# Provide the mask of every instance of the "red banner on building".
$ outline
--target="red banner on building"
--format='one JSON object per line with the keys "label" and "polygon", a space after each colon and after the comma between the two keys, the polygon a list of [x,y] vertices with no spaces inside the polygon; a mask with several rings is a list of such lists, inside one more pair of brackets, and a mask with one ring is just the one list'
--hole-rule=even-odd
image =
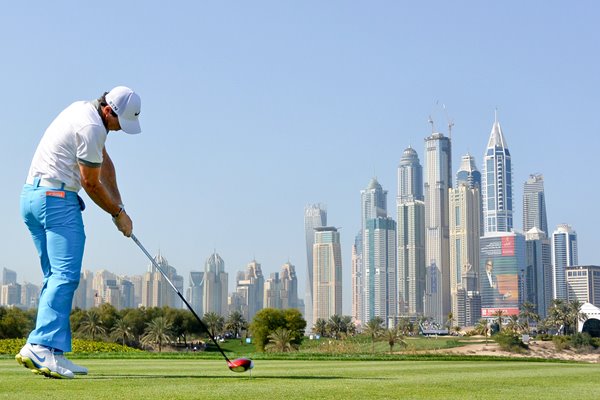
{"label": "red banner on building", "polygon": [[515,254],[515,237],[513,236],[506,236],[501,238],[502,250],[502,256],[514,256]]}

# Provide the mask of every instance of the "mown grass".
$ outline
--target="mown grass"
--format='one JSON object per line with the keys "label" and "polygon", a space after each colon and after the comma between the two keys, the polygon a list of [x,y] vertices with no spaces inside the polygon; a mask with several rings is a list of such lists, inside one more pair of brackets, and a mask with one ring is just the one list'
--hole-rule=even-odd
{"label": "mown grass", "polygon": [[549,397],[556,398],[596,398],[600,387],[600,366],[596,364],[515,362],[507,361],[436,361],[328,361],[256,360],[251,379],[249,373],[237,374],[229,371],[223,360],[177,359],[79,359],[78,362],[90,368],[90,374],[73,380],[51,380],[32,374],[12,360],[0,360],[0,399],[42,398],[47,399],[209,399],[364,399],[537,399]]}

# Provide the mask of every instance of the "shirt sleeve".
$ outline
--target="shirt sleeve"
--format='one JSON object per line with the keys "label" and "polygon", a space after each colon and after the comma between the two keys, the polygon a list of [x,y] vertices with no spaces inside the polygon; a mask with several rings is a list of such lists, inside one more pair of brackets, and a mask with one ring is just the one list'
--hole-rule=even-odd
{"label": "shirt sleeve", "polygon": [[83,127],[78,131],[76,132],[77,150],[77,158],[80,163],[92,167],[100,167],[102,163],[103,159],[102,155],[107,135],[106,130],[102,127],[91,124]]}

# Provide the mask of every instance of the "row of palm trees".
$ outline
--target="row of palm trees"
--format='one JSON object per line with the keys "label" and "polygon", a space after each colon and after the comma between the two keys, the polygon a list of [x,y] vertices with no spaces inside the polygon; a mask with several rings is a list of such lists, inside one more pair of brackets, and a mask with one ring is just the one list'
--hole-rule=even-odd
{"label": "row of palm trees", "polygon": [[[495,319],[495,327],[498,331],[503,330],[517,335],[522,334],[531,334],[533,325],[537,333],[542,333],[555,332],[561,335],[567,335],[576,333],[578,322],[587,320],[587,315],[581,311],[583,303],[576,300],[568,302],[562,299],[554,299],[548,311],[548,316],[543,320],[535,311],[535,305],[529,302],[523,303],[519,314],[509,316],[502,310],[496,311],[493,315]],[[483,335],[487,337],[491,330],[487,319],[483,319],[475,326],[474,333]]]}
{"label": "row of palm trees", "polygon": [[[144,329],[140,329],[140,322],[129,315],[138,314],[139,310],[130,309],[121,314],[117,313],[111,306],[104,305],[99,308],[94,308],[86,311],[80,310],[76,313],[74,328],[76,336],[97,340],[113,340],[123,344],[150,346],[157,346],[159,353],[166,343],[183,342],[186,346],[189,337],[194,336],[199,337],[203,330],[190,313],[184,310],[165,309],[156,309],[144,310],[140,312],[148,311],[146,316],[150,320],[142,321]],[[212,337],[219,337],[227,333],[232,337],[240,337],[243,332],[247,330],[248,324],[240,312],[234,311],[226,319],[218,314],[211,312],[205,314],[202,319]]]}

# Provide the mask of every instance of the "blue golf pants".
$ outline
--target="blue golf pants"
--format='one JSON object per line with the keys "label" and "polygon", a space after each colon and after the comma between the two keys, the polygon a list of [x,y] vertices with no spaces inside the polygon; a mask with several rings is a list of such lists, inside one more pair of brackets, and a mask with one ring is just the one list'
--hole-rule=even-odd
{"label": "blue golf pants", "polygon": [[28,343],[42,345],[67,352],[71,350],[70,314],[74,293],[79,283],[85,242],[85,236],[82,215],[83,206],[76,192],[39,186],[39,181],[36,177],[34,184],[26,184],[23,188],[20,205],[22,217],[31,234],[38,253],[44,278],[40,296],[35,330],[29,334]]}

